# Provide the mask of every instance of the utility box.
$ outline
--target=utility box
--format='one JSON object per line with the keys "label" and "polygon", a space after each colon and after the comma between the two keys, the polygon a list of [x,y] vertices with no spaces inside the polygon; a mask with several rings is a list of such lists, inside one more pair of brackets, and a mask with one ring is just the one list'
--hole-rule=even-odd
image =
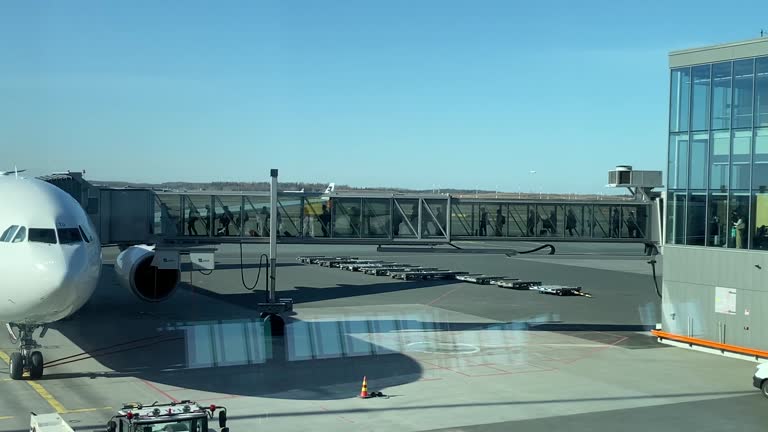
{"label": "utility box", "polygon": [[662,171],[643,171],[633,170],[631,165],[619,165],[613,170],[609,171],[608,187],[636,187],[652,189],[663,186],[662,177]]}

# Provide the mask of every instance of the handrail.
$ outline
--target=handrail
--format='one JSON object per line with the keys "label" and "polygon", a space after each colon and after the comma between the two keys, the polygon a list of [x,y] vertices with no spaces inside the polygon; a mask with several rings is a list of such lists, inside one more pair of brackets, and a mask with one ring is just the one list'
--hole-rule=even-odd
{"label": "handrail", "polygon": [[698,338],[684,336],[666,332],[659,330],[651,330],[651,333],[661,339],[668,339],[695,345],[726,351],[758,357],[768,358],[768,351],[763,351],[745,347],[720,343]]}

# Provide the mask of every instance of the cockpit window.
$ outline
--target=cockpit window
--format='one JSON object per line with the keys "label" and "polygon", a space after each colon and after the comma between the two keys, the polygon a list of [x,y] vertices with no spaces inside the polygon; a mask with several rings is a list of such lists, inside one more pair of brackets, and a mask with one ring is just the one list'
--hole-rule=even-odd
{"label": "cockpit window", "polygon": [[19,243],[24,241],[26,237],[26,228],[22,226],[18,230],[12,241],[14,243]]}
{"label": "cockpit window", "polygon": [[78,227],[82,236],[82,238],[86,241],[84,242],[90,243],[92,239],[88,236],[82,226],[79,225]]}
{"label": "cockpit window", "polygon": [[57,243],[56,235],[56,231],[54,229],[34,228],[28,228],[28,242],[35,242],[53,244]]}
{"label": "cockpit window", "polygon": [[60,228],[56,231],[58,231],[59,242],[62,244],[68,244],[79,243],[83,241],[80,232],[79,228]]}
{"label": "cockpit window", "polygon": [[13,237],[18,227],[17,225],[12,225],[3,232],[2,236],[0,236],[0,242],[9,242]]}

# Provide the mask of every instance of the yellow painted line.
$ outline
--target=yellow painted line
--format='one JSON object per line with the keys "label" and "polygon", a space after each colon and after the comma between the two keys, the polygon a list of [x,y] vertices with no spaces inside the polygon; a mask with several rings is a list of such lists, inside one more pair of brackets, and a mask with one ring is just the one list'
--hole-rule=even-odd
{"label": "yellow painted line", "polygon": [[[32,381],[25,381],[39,395],[51,405],[57,413],[64,413],[67,411],[65,407],[48,392],[44,387],[36,382]],[[0,358],[7,363],[9,363],[10,359],[8,355],[0,350]]]}
{"label": "yellow painted line", "polygon": [[57,400],[41,385],[36,382],[32,381],[26,381],[43,399],[51,405],[57,413],[66,413],[67,409]]}
{"label": "yellow painted line", "polygon": [[110,407],[104,407],[100,408],[91,408],[75,409],[67,410],[64,412],[65,414],[80,413],[97,411],[102,410],[111,410],[114,408]]}
{"label": "yellow painted line", "polygon": [[[113,407],[91,408],[74,409],[72,410],[66,409],[56,398],[41,385],[34,381],[25,380],[25,382],[55,410],[58,414],[78,413],[89,412],[101,410],[111,410]],[[0,350],[0,358],[6,363],[10,363],[10,357],[5,353]],[[11,378],[7,378],[2,381],[13,381]],[[0,420],[8,418],[14,418],[12,417],[0,417]]]}
{"label": "yellow painted line", "polygon": [[12,419],[15,417],[13,416],[0,416],[0,420],[5,420]]}

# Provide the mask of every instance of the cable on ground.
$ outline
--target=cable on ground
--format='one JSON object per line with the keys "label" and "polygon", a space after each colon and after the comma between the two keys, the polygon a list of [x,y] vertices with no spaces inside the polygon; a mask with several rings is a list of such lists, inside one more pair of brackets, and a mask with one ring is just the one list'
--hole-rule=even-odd
{"label": "cable on ground", "polygon": [[526,254],[535,252],[543,249],[548,247],[550,250],[549,255],[554,255],[556,251],[555,247],[551,244],[545,244],[543,245],[538,247],[530,250],[518,252],[516,253],[521,254]]}

